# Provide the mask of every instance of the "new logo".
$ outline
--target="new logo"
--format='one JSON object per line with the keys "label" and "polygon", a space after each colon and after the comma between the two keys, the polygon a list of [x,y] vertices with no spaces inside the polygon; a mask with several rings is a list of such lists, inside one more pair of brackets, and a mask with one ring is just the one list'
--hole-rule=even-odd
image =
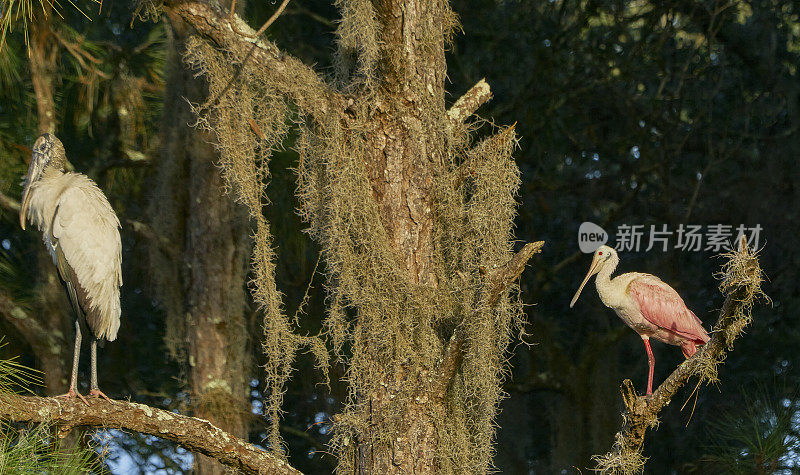
{"label": "new logo", "polygon": [[578,241],[580,250],[584,253],[592,253],[599,247],[608,241],[608,236],[607,232],[597,225],[591,222],[583,222],[580,226],[578,232]]}

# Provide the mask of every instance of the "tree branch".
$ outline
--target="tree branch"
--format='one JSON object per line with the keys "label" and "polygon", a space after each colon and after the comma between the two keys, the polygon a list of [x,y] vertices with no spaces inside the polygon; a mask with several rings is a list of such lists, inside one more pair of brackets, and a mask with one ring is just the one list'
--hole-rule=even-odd
{"label": "tree branch", "polygon": [[[260,36],[280,15],[284,10],[288,4],[289,0],[283,0],[283,1],[276,11],[270,17],[255,33],[250,34],[239,31],[234,23],[231,23],[232,29],[238,34],[245,36],[249,38],[256,38]],[[235,13],[236,0],[232,0],[230,10],[230,18],[232,19]]]}
{"label": "tree branch", "polygon": [[93,168],[87,174],[92,177],[99,177],[94,181],[101,181],[101,178],[111,170],[118,168],[135,168],[151,166],[152,164],[151,160],[143,153],[133,150],[125,148],[123,151],[127,157],[123,158],[109,160]]}
{"label": "tree branch", "polygon": [[177,259],[180,257],[181,252],[177,245],[171,241],[161,233],[159,233],[147,224],[133,219],[125,218],[123,221],[134,233],[140,235],[154,244],[162,251],[172,258]]}
{"label": "tree branch", "polygon": [[50,423],[57,426],[59,436],[63,437],[73,428],[79,426],[114,428],[133,431],[173,441],[190,450],[214,458],[220,462],[244,473],[255,474],[301,474],[286,462],[251,444],[227,433],[205,420],[178,414],[140,404],[123,401],[108,402],[98,399],[91,399],[88,405],[77,399],[46,398],[8,394],[0,394],[0,419],[22,422]]}
{"label": "tree branch", "polygon": [[464,182],[468,176],[475,174],[475,170],[478,165],[476,161],[484,157],[484,152],[487,148],[498,150],[510,145],[510,142],[516,141],[516,122],[495,134],[485,139],[466,153],[466,159],[455,168],[452,174],[453,178],[453,188],[458,189]]}
{"label": "tree branch", "polygon": [[20,202],[9,196],[4,193],[0,192],[0,206],[1,206],[11,211],[19,213],[20,209]]}
{"label": "tree branch", "polygon": [[694,355],[678,366],[650,397],[638,395],[629,379],[622,382],[621,392],[626,409],[623,415],[623,426],[615,437],[615,442],[610,452],[602,456],[594,456],[598,471],[605,473],[625,474],[641,472],[645,461],[641,451],[647,429],[657,426],[659,412],[668,405],[679,389],[693,376],[699,376],[702,381],[715,381],[717,377],[717,366],[725,360],[727,350],[732,349],[734,341],[751,321],[750,311],[756,299],[765,297],[760,287],[763,277],[756,253],[750,252],[743,237],[739,250],[725,255],[729,260],[723,265],[721,289],[726,298],[709,341]]}
{"label": "tree branch", "polygon": [[[169,255],[173,257],[178,255],[179,251],[174,244],[165,237],[155,232],[151,227],[144,223],[131,219],[124,219],[123,222],[132,229],[134,233],[138,234],[153,242]],[[19,212],[20,208],[20,202],[1,192],[0,193],[0,206],[14,212]],[[7,308],[12,308],[6,303],[10,301],[7,296],[0,295],[0,313],[4,313]]]}
{"label": "tree branch", "polygon": [[56,336],[53,332],[46,329],[22,307],[16,304],[13,299],[4,293],[0,293],[0,313],[11,325],[15,327],[32,348],[38,357],[43,358],[49,355],[58,356],[61,351],[61,347],[62,339]]}
{"label": "tree branch", "polygon": [[539,253],[544,245],[544,241],[537,241],[539,242],[528,243],[508,261],[505,265],[494,270],[492,272],[487,280],[487,287],[489,291],[485,299],[487,305],[490,309],[495,306],[503,291],[507,289],[509,285],[519,277],[523,271],[528,261],[534,254]]}
{"label": "tree branch", "polygon": [[[308,66],[278,49],[274,44],[266,40],[248,37],[256,33],[235,13],[232,19],[217,6],[199,2],[187,2],[173,1],[166,4],[165,9],[171,16],[176,15],[192,26],[202,36],[212,41],[220,47],[232,53],[241,60],[243,67],[260,76],[268,75],[271,83],[275,84],[281,94],[290,99],[304,112],[321,120],[334,109],[333,105],[341,102],[341,97],[334,91]],[[235,24],[236,30],[246,34],[238,34],[234,31],[232,20]]]}
{"label": "tree branch", "polygon": [[468,117],[475,113],[479,107],[491,99],[492,96],[489,84],[483,79],[482,79],[460,97],[447,112],[448,117],[450,121],[450,125],[454,127],[459,125],[466,121]]}
{"label": "tree branch", "polygon": [[[544,240],[527,244],[504,265],[493,270],[485,282],[486,291],[481,304],[475,312],[485,311],[494,307],[502,294],[522,273],[528,261],[534,254],[539,253],[544,245]],[[451,337],[442,359],[437,368],[433,389],[433,393],[440,398],[444,396],[463,359],[463,345],[466,339],[462,325],[458,325]]]}

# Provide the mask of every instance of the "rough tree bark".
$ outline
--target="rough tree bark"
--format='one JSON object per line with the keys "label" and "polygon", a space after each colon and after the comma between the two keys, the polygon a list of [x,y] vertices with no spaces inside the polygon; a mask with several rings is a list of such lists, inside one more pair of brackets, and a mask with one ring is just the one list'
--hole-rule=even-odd
{"label": "rough tree bark", "polygon": [[[173,35],[172,64],[166,93],[164,122],[166,142],[164,161],[177,161],[182,172],[170,186],[182,188],[187,191],[173,196],[183,201],[178,206],[183,210],[182,251],[182,271],[183,313],[176,318],[185,318],[185,354],[188,365],[188,377],[193,396],[195,416],[211,421],[237,437],[246,438],[248,433],[247,380],[245,373],[248,344],[244,313],[246,302],[245,286],[247,271],[248,245],[245,214],[225,194],[223,181],[215,165],[219,158],[209,134],[191,127],[195,120],[187,101],[199,102],[206,94],[205,84],[184,67],[180,60],[187,34],[186,25],[178,18],[172,22]],[[196,460],[196,473],[204,475],[224,473],[224,468],[214,460],[201,456]]]}
{"label": "rough tree bark", "polygon": [[[270,86],[296,105],[308,120],[323,124],[335,116],[345,128],[360,129],[366,142],[363,158],[386,236],[401,264],[401,270],[408,285],[427,293],[439,285],[435,271],[433,170],[443,169],[447,156],[448,131],[453,124],[459,125],[490,97],[488,85],[482,81],[448,112],[445,107],[445,50],[448,28],[440,26],[451,19],[447,2],[435,0],[383,0],[370,3],[378,22],[380,53],[376,66],[377,85],[371,90],[377,95],[370,101],[368,126],[358,122],[348,108],[354,100],[327,86],[311,68],[283,53],[270,43],[237,32],[253,33],[239,18],[204,2],[166,2],[166,8],[171,17],[180,16],[202,36],[239,58],[247,58],[239,67],[269,74]],[[438,367],[401,362],[387,365],[383,379],[376,390],[358,396],[357,406],[368,412],[370,420],[351,443],[355,445],[353,468],[362,473],[431,473],[439,468],[441,428],[437,424],[447,413],[445,394],[460,366],[464,337],[457,330],[443,354]],[[541,248],[541,242],[527,246],[504,266],[490,271],[479,312],[491,311],[499,296],[521,273],[528,259]],[[498,134],[497,142],[513,143],[513,133]],[[395,434],[382,433],[384,427],[394,427]],[[380,361],[385,357],[377,352],[372,360]],[[465,177],[471,164],[465,163]],[[389,438],[391,443],[377,443]]]}
{"label": "rough tree bark", "polygon": [[28,51],[29,55],[29,64],[32,82],[36,99],[40,134],[46,132],[56,134],[57,120],[54,97],[54,83],[57,69],[58,47],[51,29],[51,20],[52,12],[48,10],[39,15],[31,25],[31,37]]}
{"label": "rough tree bark", "polygon": [[[446,75],[443,36],[433,45],[423,45],[419,42],[421,22],[439,20],[440,14],[434,2],[376,1],[376,12],[384,32],[385,56],[396,60],[384,60],[378,68],[386,91],[384,108],[376,112],[376,130],[370,132],[372,156],[365,157],[376,199],[382,212],[383,225],[397,254],[404,259],[408,281],[416,285],[436,287],[437,283],[433,272],[432,173],[432,161],[443,160],[444,131],[437,128],[437,123],[424,116],[431,108],[428,102],[435,102],[434,110],[444,111],[444,82]],[[431,473],[437,470],[437,433],[435,421],[442,418],[446,411],[443,404],[430,405],[432,379],[427,369],[413,364],[397,368],[387,368],[382,387],[371,394],[364,395],[363,402],[368,405],[374,423],[356,440],[357,465],[359,473]],[[374,442],[380,440],[383,421],[388,418],[400,419],[389,422],[399,430],[391,454]],[[390,409],[398,401],[413,401],[400,416]]]}

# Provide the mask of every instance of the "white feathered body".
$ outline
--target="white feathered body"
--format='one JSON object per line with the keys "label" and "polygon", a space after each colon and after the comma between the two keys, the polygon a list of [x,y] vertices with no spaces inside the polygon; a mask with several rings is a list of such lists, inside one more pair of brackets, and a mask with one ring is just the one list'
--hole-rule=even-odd
{"label": "white feathered body", "polygon": [[119,329],[121,312],[119,288],[122,284],[120,224],[117,216],[103,193],[93,181],[84,175],[76,173],[65,173],[52,169],[47,171],[41,179],[31,184],[29,218],[43,234],[43,240],[57,267],[59,247],[74,276],[62,275],[64,281],[72,279],[88,326],[98,339],[115,340]]}

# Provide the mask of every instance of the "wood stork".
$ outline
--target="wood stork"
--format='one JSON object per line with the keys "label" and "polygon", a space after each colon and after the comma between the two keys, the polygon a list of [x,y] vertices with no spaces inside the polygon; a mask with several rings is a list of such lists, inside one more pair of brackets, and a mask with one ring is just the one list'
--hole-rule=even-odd
{"label": "wood stork", "polygon": [[91,331],[91,395],[111,401],[98,387],[96,363],[97,342],[101,340],[112,341],[116,339],[120,323],[121,310],[119,289],[122,284],[120,223],[106,197],[93,181],[83,174],[65,172],[66,154],[61,140],[46,132],[35,141],[31,162],[25,179],[20,212],[20,225],[24,231],[27,219],[43,233],[43,240],[56,265],[76,316],[76,332],[72,372],[69,390],[63,397],[85,399],[77,390],[77,376],[81,339],[81,319]]}
{"label": "wood stork", "polygon": [[611,279],[610,275],[616,268],[619,262],[618,254],[612,247],[601,246],[595,252],[590,268],[569,306],[573,307],[585,285],[592,276],[597,274],[596,286],[602,302],[608,307],[612,308],[625,323],[640,335],[647,351],[649,368],[647,395],[652,394],[652,388],[655,359],[649,343],[651,337],[669,344],[681,346],[684,355],[687,359],[696,352],[696,345],[704,345],[710,338],[698,317],[688,308],[678,293],[671,287],[653,275],[642,273],[625,273]]}

